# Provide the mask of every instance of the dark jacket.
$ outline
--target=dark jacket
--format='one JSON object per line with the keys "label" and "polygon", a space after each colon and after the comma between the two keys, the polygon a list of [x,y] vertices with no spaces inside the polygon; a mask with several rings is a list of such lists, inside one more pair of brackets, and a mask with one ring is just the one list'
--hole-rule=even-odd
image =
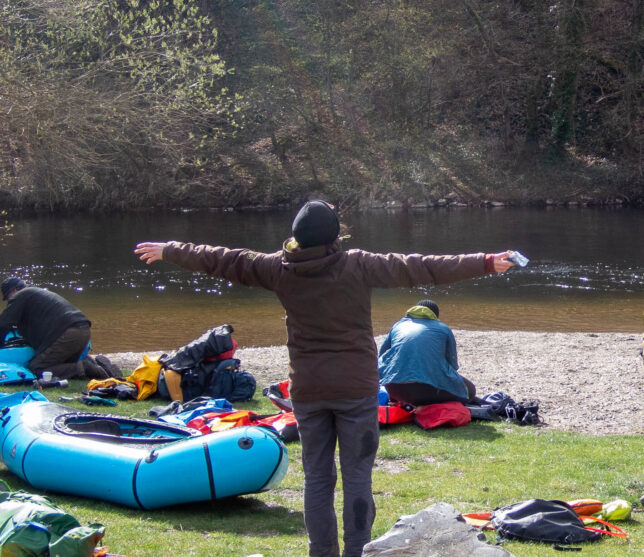
{"label": "dark jacket", "polygon": [[433,256],[372,253],[355,249],[343,252],[339,239],[334,244],[290,251],[286,246],[281,251],[268,254],[249,250],[171,242],[163,250],[163,260],[194,271],[199,271],[249,286],[259,286],[275,292],[286,311],[287,343],[290,360],[290,395],[293,400],[305,402],[309,401],[359,398],[376,395],[379,388],[376,345],[374,339],[371,318],[371,288],[405,287],[446,283],[483,275],[485,254],[450,256]]}
{"label": "dark jacket", "polygon": [[70,327],[82,324],[90,325],[90,321],[78,308],[56,293],[37,287],[25,287],[8,300],[6,309],[0,314],[0,339],[4,339],[7,332],[15,326],[20,334],[35,351],[37,355],[43,352]]}

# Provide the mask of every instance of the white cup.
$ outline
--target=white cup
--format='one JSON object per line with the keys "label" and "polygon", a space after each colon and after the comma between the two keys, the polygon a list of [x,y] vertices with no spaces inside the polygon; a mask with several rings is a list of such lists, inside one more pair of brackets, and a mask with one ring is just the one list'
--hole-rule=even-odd
{"label": "white cup", "polygon": [[53,376],[51,371],[46,371],[42,372],[42,379],[47,382],[52,380],[52,378]]}

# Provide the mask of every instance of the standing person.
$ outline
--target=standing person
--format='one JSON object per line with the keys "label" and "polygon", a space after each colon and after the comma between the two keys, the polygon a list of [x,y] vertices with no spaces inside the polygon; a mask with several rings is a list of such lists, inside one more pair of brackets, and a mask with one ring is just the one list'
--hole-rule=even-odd
{"label": "standing person", "polygon": [[378,363],[381,384],[384,385],[391,399],[401,403],[416,406],[453,401],[466,403],[475,397],[476,391],[474,384],[457,373],[459,367],[455,338],[450,328],[439,320],[439,307],[433,300],[421,300],[406,312],[405,316],[394,324],[380,347]]}
{"label": "standing person", "polygon": [[40,377],[43,371],[51,371],[54,376],[61,379],[80,377],[97,378],[106,378],[111,375],[90,357],[78,361],[89,345],[91,322],[79,309],[58,294],[45,289],[27,285],[24,280],[18,277],[9,277],[3,281],[0,287],[3,300],[7,301],[7,307],[0,315],[0,346],[9,331],[16,328],[20,336],[34,349],[35,354],[27,367]]}
{"label": "standing person", "polygon": [[316,200],[305,203],[292,222],[293,237],[285,241],[281,250],[273,253],[262,253],[249,250],[174,242],[138,244],[134,251],[148,264],[160,260],[250,286],[258,286],[275,292],[286,312],[287,341],[290,363],[290,394],[301,440],[303,468],[305,473],[304,514],[309,543],[309,556],[340,556],[334,500],[336,480],[335,448],[338,443],[343,483],[344,557],[358,557],[370,539],[375,510],[371,486],[371,474],[378,445],[378,389],[377,348],[374,340],[371,318],[371,292],[373,288],[440,284],[507,270],[513,264],[506,259],[509,253],[441,256],[378,254],[356,249],[343,251],[339,237],[339,221],[333,208],[324,201]]}

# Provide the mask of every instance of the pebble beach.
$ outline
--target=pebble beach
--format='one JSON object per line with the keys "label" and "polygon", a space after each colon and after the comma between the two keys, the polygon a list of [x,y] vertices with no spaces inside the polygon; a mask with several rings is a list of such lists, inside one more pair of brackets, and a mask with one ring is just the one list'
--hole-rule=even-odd
{"label": "pebble beach", "polygon": [[[624,434],[644,434],[644,360],[641,353],[643,335],[622,333],[568,333],[454,330],[458,348],[459,372],[474,382],[479,396],[500,391],[509,395],[516,401],[535,400],[539,402],[539,414],[544,421],[539,427],[597,435]],[[256,397],[261,395],[262,387],[287,379],[288,357],[286,346],[240,348],[234,356],[241,360],[241,367],[254,375],[257,382]],[[127,374],[142,362],[142,353],[124,352],[105,354]],[[160,350],[146,353],[152,357],[164,352]],[[382,336],[375,339],[378,344],[384,340]]]}

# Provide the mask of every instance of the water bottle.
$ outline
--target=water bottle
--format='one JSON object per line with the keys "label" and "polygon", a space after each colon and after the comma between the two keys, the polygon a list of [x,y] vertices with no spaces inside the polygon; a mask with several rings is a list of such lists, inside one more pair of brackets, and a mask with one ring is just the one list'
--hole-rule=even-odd
{"label": "water bottle", "polygon": [[530,260],[523,255],[517,251],[511,251],[508,259],[513,262],[517,265],[521,267],[526,267]]}

